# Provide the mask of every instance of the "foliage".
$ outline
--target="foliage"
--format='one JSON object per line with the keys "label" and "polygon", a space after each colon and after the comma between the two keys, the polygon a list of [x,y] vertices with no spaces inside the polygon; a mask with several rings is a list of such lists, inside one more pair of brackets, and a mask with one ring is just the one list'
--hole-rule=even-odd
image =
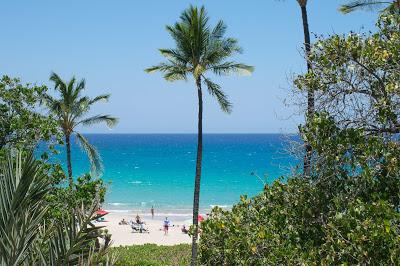
{"label": "foliage", "polygon": [[298,77],[296,84],[300,89],[315,88],[317,93],[316,103],[317,111],[300,130],[302,138],[312,146],[313,153],[311,175],[306,178],[295,176],[266,185],[262,193],[251,199],[245,197],[229,212],[215,207],[210,218],[201,224],[202,233],[200,241],[201,263],[209,265],[400,265],[400,194],[399,93],[399,29],[400,16],[391,11],[382,14],[378,23],[379,31],[371,36],[362,36],[351,33],[348,37],[336,36],[317,42],[310,56],[313,69],[306,74]]}
{"label": "foliage", "polygon": [[400,145],[396,139],[387,139],[381,136],[368,135],[361,129],[347,128],[343,129],[339,127],[332,117],[329,117],[325,114],[316,114],[309,128],[302,128],[302,132],[303,138],[308,139],[316,152],[313,163],[313,171],[311,177],[321,189],[327,191],[326,197],[340,197],[344,200],[352,201],[356,198],[360,198],[367,201],[385,200],[396,208],[400,207],[400,159]]}
{"label": "foliage", "polygon": [[210,72],[216,75],[228,75],[233,73],[244,74],[250,74],[254,68],[250,66],[232,61],[230,58],[237,53],[241,53],[242,49],[239,47],[236,39],[224,37],[227,27],[223,21],[219,21],[214,28],[210,28],[209,23],[209,18],[204,7],[198,8],[192,6],[182,13],[180,21],[171,26],[165,27],[176,43],[176,48],[172,49],[160,49],[160,53],[167,58],[167,62],[146,69],[148,73],[159,71],[164,73],[164,77],[167,81],[186,80],[190,74],[197,83],[203,83],[208,89],[210,95],[216,98],[222,110],[229,113],[231,110],[232,105],[219,85],[213,82],[206,74]]}
{"label": "foliage", "polygon": [[[91,145],[83,135],[76,132],[76,127],[80,125],[87,126],[100,123],[106,123],[109,127],[113,127],[118,122],[117,118],[107,115],[97,115],[85,118],[92,106],[94,104],[101,101],[107,102],[110,96],[109,94],[100,95],[93,98],[90,98],[86,96],[81,96],[82,91],[85,89],[85,80],[83,79],[77,83],[74,76],[69,82],[64,82],[57,74],[53,73],[49,79],[54,82],[56,91],[60,94],[60,98],[56,99],[48,94],[46,96],[46,102],[52,113],[56,118],[59,127],[62,131],[66,139],[67,153],[69,153],[69,142],[71,134],[75,133],[78,141],[87,154],[91,164],[92,175],[97,175],[101,173],[102,167],[100,157],[95,147]],[[70,179],[72,179],[72,169],[70,160],[68,160],[69,174]]]}
{"label": "foliage", "polygon": [[0,80],[0,149],[11,146],[19,148],[23,147],[34,147],[40,141],[49,141],[54,137],[59,137],[57,129],[57,125],[51,116],[47,116],[38,111],[42,107],[41,102],[47,92],[47,87],[43,86],[34,86],[21,84],[20,80],[16,78],[11,78],[7,76],[3,76]]}
{"label": "foliage", "polygon": [[399,265],[400,242],[399,234],[400,226],[400,218],[398,212],[386,201],[374,201],[367,203],[358,198],[349,203],[338,196],[329,201],[325,199],[325,192],[303,178],[290,178],[286,184],[280,181],[276,181],[271,185],[267,185],[263,193],[251,199],[242,196],[241,202],[233,207],[232,211],[225,211],[217,208],[213,210],[210,218],[201,224],[202,234],[200,240],[200,260],[202,264],[211,265],[357,265]]}
{"label": "foliage", "polygon": [[79,206],[83,204],[85,206],[91,206],[97,201],[100,205],[104,202],[106,191],[106,185],[102,179],[93,179],[90,174],[85,174],[77,178],[76,182],[73,183],[73,188],[71,189],[63,184],[65,177],[64,173],[62,172],[63,177],[59,178],[54,178],[54,172],[51,176],[53,180],[51,184],[52,188],[47,195],[46,199],[51,206],[49,213],[50,216],[61,218],[63,213],[66,209],[70,209],[75,206]]}
{"label": "foliage", "polygon": [[157,266],[172,265],[176,266],[180,265],[185,266],[190,264],[190,251],[191,247],[187,244],[183,244],[171,246],[158,246],[154,244],[147,244],[143,245],[137,245],[122,247],[118,247],[111,249],[118,254],[118,260],[116,265],[127,266],[143,266],[148,265]]}
{"label": "foliage", "polygon": [[51,181],[46,170],[41,162],[34,159],[32,153],[27,157],[22,156],[22,153],[12,154],[8,151],[7,160],[1,162],[0,171],[0,185],[2,193],[0,200],[0,231],[2,236],[0,240],[0,265],[7,265],[91,265],[103,262],[108,249],[109,242],[103,247],[96,245],[96,240],[103,235],[102,229],[91,224],[91,220],[96,219],[95,212],[98,208],[98,203],[94,202],[90,207],[80,206],[73,208],[65,209],[60,218],[46,219],[46,215],[51,206],[47,202],[46,198],[51,188]]}
{"label": "foliage", "polygon": [[399,83],[400,75],[399,69],[400,55],[400,15],[391,10],[382,13],[377,24],[378,32],[370,35],[351,33],[346,36],[334,35],[326,39],[320,39],[313,45],[310,59],[313,70],[305,75],[301,75],[294,81],[299,90],[315,89],[315,107],[317,112],[328,112],[343,127],[362,128],[370,134],[383,133],[400,133],[400,87]]}
{"label": "foliage", "polygon": [[2,236],[0,242],[0,261],[2,265],[17,265],[24,261],[35,248],[34,244],[37,237],[37,230],[40,227],[48,208],[45,203],[45,195],[50,186],[49,179],[40,171],[38,171],[38,165],[31,156],[25,161],[22,160],[20,155],[15,159],[9,155],[7,162],[2,162],[0,173],[0,185],[2,194],[0,198],[0,211],[1,215],[0,224],[0,231]]}
{"label": "foliage", "polygon": [[340,6],[339,11],[345,14],[352,12],[359,9],[368,9],[370,10],[375,8],[379,8],[382,6],[389,6],[384,9],[385,10],[386,10],[390,8],[395,8],[400,9],[400,1],[398,0],[390,0],[386,1],[378,0],[353,0],[346,4]]}
{"label": "foliage", "polygon": [[103,203],[105,198],[106,190],[106,188],[103,180],[102,179],[98,179],[92,180],[91,176],[89,174],[85,174],[85,175],[79,177],[74,185],[75,185],[75,198],[76,200],[81,202],[85,205],[90,206],[93,202],[93,200],[97,194],[99,203]]}

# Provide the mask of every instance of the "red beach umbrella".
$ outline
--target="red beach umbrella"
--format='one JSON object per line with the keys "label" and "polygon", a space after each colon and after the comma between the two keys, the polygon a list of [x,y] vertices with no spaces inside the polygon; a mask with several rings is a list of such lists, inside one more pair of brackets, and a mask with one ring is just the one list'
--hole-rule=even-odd
{"label": "red beach umbrella", "polygon": [[108,212],[103,209],[100,209],[96,211],[96,214],[99,215],[105,215],[109,213],[110,212]]}
{"label": "red beach umbrella", "polygon": [[200,222],[204,221],[204,217],[202,215],[198,215],[198,221]]}

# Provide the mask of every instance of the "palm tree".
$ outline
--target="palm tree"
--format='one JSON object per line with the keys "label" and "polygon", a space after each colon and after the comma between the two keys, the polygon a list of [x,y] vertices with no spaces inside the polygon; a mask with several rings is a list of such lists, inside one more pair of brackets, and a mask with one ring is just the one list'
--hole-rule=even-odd
{"label": "palm tree", "polygon": [[[303,28],[304,38],[304,45],[306,56],[307,72],[310,72],[312,68],[311,62],[309,61],[309,57],[311,50],[310,32],[309,28],[308,19],[308,13],[307,8],[308,0],[296,0],[300,7],[301,11]],[[303,172],[305,176],[309,176],[311,172],[311,161],[312,149],[311,145],[307,142],[304,143],[305,148],[305,152],[303,166]],[[308,88],[307,95],[307,110],[306,121],[314,115],[315,109],[315,101],[314,92],[313,88]]]}
{"label": "palm tree", "polygon": [[393,7],[399,10],[400,12],[400,0],[385,1],[375,0],[356,0],[344,5],[341,5],[339,9],[342,13],[346,14],[354,11],[360,9],[370,9],[384,5],[388,5],[388,8]]}
{"label": "palm tree", "polygon": [[105,94],[92,98],[85,96],[81,97],[81,93],[85,88],[85,80],[83,79],[77,83],[74,76],[69,82],[65,82],[55,73],[51,73],[50,80],[54,82],[56,91],[60,93],[60,98],[56,99],[47,94],[47,99],[46,99],[51,112],[58,118],[59,125],[64,135],[65,139],[67,155],[67,163],[69,183],[71,189],[73,186],[72,167],[71,158],[71,137],[74,133],[80,145],[87,154],[91,165],[91,172],[96,175],[100,173],[102,169],[101,159],[95,147],[91,145],[87,139],[81,134],[75,131],[78,125],[88,126],[99,123],[106,123],[109,127],[113,127],[118,122],[117,118],[107,115],[97,115],[86,118],[84,118],[89,111],[92,105],[100,101],[108,101],[110,94]]}
{"label": "palm tree", "polygon": [[192,76],[197,89],[198,103],[198,130],[197,153],[193,207],[193,218],[194,232],[192,240],[192,265],[196,264],[197,254],[198,222],[201,171],[202,163],[202,126],[203,104],[203,94],[202,85],[206,86],[210,95],[216,98],[222,110],[227,113],[231,112],[232,105],[219,85],[210,80],[207,74],[210,72],[216,75],[227,75],[233,73],[238,73],[249,74],[253,71],[253,67],[240,63],[234,62],[228,59],[233,55],[242,51],[238,45],[236,39],[224,37],[227,28],[223,21],[219,21],[214,28],[211,29],[208,22],[209,18],[204,7],[199,8],[191,6],[181,13],[180,21],[171,26],[165,27],[175,42],[176,47],[172,49],[160,49],[161,54],[167,58],[167,61],[156,66],[150,67],[144,71],[149,72],[159,71],[164,73],[164,78],[168,81],[187,80],[189,76]]}
{"label": "palm tree", "polygon": [[[311,50],[310,32],[309,30],[308,17],[307,6],[308,0],[297,0],[298,4],[299,4],[301,9],[303,29],[304,35],[304,43],[306,55],[307,67],[307,72],[311,72],[312,66],[310,62],[309,57]],[[303,171],[305,176],[310,176],[311,170],[311,163],[312,147],[307,141],[305,144],[305,151],[303,167]],[[314,92],[313,88],[308,88],[307,93],[307,117],[310,118],[314,115],[315,107]]]}

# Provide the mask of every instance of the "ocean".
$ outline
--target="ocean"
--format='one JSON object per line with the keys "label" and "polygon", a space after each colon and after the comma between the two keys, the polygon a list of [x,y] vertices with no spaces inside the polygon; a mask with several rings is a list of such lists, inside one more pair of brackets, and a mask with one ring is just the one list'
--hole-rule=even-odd
{"label": "ocean", "polygon": [[[197,138],[196,134],[87,134],[86,136],[92,144],[96,146],[101,156],[105,170],[101,178],[108,183],[108,190],[104,205],[105,209],[122,212],[127,211],[148,212],[153,205],[157,212],[180,214],[190,214],[192,210]],[[240,200],[240,195],[253,196],[262,191],[263,184],[252,172],[262,178],[266,175],[266,181],[270,183],[277,178],[289,174],[291,166],[295,166],[298,162],[286,152],[287,144],[287,136],[279,134],[204,134],[203,139],[203,161],[200,202],[200,208],[204,213],[217,205],[227,209]],[[72,141],[72,166],[75,177],[89,171],[89,163],[86,156],[77,143]],[[65,167],[65,151],[61,149],[61,153],[56,157]]]}

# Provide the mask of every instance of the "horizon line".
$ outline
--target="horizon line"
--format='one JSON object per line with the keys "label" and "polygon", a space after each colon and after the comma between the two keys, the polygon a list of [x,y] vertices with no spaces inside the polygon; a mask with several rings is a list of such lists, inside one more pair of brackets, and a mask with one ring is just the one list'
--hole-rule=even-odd
{"label": "horizon line", "polygon": [[[102,134],[106,135],[107,134],[111,135],[113,134],[117,135],[138,134],[149,134],[147,135],[154,134],[162,134],[166,135],[171,134],[178,134],[185,135],[183,134],[191,135],[195,135],[198,133],[194,132],[115,132],[117,133],[109,132],[111,133],[103,132],[82,132],[81,134],[89,135],[94,134]],[[205,132],[207,133],[203,133],[203,135],[212,134],[216,135],[218,134],[222,135],[223,134],[246,134],[250,135],[252,134],[257,135],[255,134],[261,135],[272,134],[289,135],[300,134],[297,132],[247,132]]]}

